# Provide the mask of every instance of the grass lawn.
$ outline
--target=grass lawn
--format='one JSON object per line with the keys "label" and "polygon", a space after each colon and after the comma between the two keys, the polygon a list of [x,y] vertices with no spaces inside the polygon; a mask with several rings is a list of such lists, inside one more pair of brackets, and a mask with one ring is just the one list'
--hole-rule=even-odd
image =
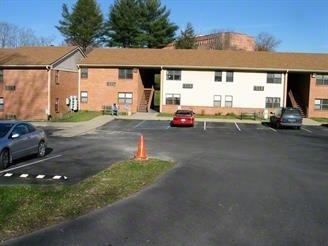
{"label": "grass lawn", "polygon": [[54,118],[50,120],[53,122],[76,122],[87,121],[92,119],[98,116],[102,115],[102,112],[94,111],[79,111],[77,112],[71,112],[67,113],[61,117],[59,118]]}
{"label": "grass lawn", "polygon": [[71,185],[18,185],[0,186],[0,242],[21,235],[70,219],[80,216],[98,208],[101,208],[118,200],[123,199],[139,191],[153,183],[160,176],[175,165],[170,162],[154,159],[150,159],[145,161],[131,160],[124,161],[114,164],[109,168],[77,184]]}
{"label": "grass lawn", "polygon": [[318,122],[326,124],[325,123],[327,124],[328,122],[328,118],[317,118],[313,117],[315,118],[310,118]]}

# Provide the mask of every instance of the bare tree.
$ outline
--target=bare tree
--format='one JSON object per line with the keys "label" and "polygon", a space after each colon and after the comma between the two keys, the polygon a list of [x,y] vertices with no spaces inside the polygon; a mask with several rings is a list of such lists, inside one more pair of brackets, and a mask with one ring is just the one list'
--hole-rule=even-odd
{"label": "bare tree", "polygon": [[274,51],[277,46],[281,43],[281,41],[276,39],[275,37],[265,32],[261,32],[256,38],[256,42],[255,49],[257,51]]}
{"label": "bare tree", "polygon": [[4,22],[0,22],[0,48],[12,48],[22,46],[50,46],[54,39],[50,37],[37,37],[32,29],[26,28],[20,28],[15,25],[8,23]]}

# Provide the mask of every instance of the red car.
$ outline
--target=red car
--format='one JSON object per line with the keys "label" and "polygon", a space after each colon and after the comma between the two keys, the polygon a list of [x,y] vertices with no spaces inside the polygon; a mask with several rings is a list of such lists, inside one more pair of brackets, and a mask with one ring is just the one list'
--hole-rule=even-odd
{"label": "red car", "polygon": [[192,110],[177,110],[175,113],[171,122],[171,126],[189,126],[193,127],[195,122],[194,113]]}

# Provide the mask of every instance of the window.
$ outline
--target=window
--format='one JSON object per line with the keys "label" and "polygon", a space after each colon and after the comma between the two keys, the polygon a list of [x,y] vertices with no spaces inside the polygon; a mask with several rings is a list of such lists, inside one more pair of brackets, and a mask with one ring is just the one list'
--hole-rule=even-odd
{"label": "window", "polygon": [[55,101],[55,112],[58,113],[59,111],[59,98],[56,98]]}
{"label": "window", "polygon": [[319,110],[328,110],[328,99],[315,99],[314,105],[314,109]]}
{"label": "window", "polygon": [[55,73],[55,84],[57,84],[58,86],[59,82],[59,70],[56,70]]}
{"label": "window", "polygon": [[81,68],[81,78],[88,78],[88,68]]}
{"label": "window", "polygon": [[218,82],[222,82],[222,71],[215,71],[214,80],[214,81]]}
{"label": "window", "polygon": [[217,107],[221,107],[221,95],[214,95],[213,102],[213,106]]}
{"label": "window", "polygon": [[166,99],[166,104],[169,105],[180,105],[180,94],[167,94],[165,95]]}
{"label": "window", "polygon": [[228,95],[226,96],[225,97],[225,107],[232,107],[233,103],[233,96]]}
{"label": "window", "polygon": [[119,69],[119,79],[133,79],[133,69],[129,68],[130,69]]}
{"label": "window", "polygon": [[185,83],[181,86],[185,89],[192,89],[193,88],[193,84],[189,84]]}
{"label": "window", "polygon": [[12,91],[16,90],[15,89],[15,85],[6,85],[5,88],[5,90]]}
{"label": "window", "polygon": [[226,73],[226,82],[233,82],[233,72],[229,71],[227,72]]}
{"label": "window", "polygon": [[328,85],[328,75],[321,74],[317,74],[316,77],[316,85]]}
{"label": "window", "polygon": [[81,100],[80,98],[81,102],[82,103],[87,103],[88,101],[88,92],[86,91],[81,91]]}
{"label": "window", "polygon": [[256,91],[264,91],[264,86],[253,86],[253,90]]}
{"label": "window", "polygon": [[4,81],[3,74],[3,69],[0,69],[0,82],[3,82]]}
{"label": "window", "polygon": [[0,97],[0,111],[3,111],[4,109],[4,98],[2,97]]}
{"label": "window", "polygon": [[280,98],[278,97],[266,97],[265,109],[266,108],[279,108],[280,106]]}
{"label": "window", "polygon": [[165,79],[170,80],[181,80],[181,71],[179,70],[167,70],[167,74],[166,72],[167,78]]}
{"label": "window", "polygon": [[282,75],[280,74],[271,73],[267,73],[267,83],[275,83],[280,84],[282,81]]}
{"label": "window", "polygon": [[118,94],[118,103],[120,104],[124,104],[124,105],[128,104],[132,104],[133,100],[133,94],[130,92],[121,92],[119,93]]}

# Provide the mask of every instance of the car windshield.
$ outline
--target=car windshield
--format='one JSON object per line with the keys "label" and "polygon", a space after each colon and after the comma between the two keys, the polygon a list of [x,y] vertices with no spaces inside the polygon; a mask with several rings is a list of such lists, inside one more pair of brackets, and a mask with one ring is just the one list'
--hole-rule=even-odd
{"label": "car windshield", "polygon": [[14,125],[11,123],[0,123],[0,138],[4,137],[12,127]]}

